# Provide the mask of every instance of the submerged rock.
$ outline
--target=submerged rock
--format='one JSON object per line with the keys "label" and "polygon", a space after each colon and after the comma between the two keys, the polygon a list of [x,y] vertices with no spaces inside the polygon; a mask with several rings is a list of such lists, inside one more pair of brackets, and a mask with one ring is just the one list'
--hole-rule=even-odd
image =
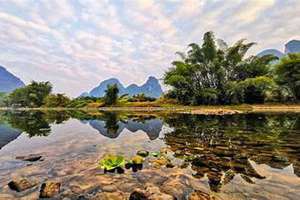
{"label": "submerged rock", "polygon": [[17,156],[16,159],[26,161],[34,162],[39,160],[43,157],[41,155],[37,154],[31,154],[27,156]]}
{"label": "submerged rock", "polygon": [[145,188],[146,189],[137,189],[133,192],[131,194],[129,198],[129,200],[174,200],[174,199],[171,195],[167,194],[161,192],[159,188],[153,185],[149,184],[147,184]]}
{"label": "submerged rock", "polygon": [[36,184],[31,182],[24,178],[23,179],[15,180],[10,181],[8,184],[9,188],[12,190],[19,192],[21,192],[30,188],[34,187]]}
{"label": "submerged rock", "polygon": [[137,155],[144,157],[147,157],[149,154],[149,152],[144,150],[139,150],[137,153]]}
{"label": "submerged rock", "polygon": [[40,190],[40,198],[51,198],[55,196],[60,193],[60,188],[61,184],[56,182],[45,182],[47,183],[43,183]]}
{"label": "submerged rock", "polygon": [[126,199],[123,193],[119,192],[100,192],[102,193],[98,193],[95,197],[91,198],[91,200],[124,200]]}
{"label": "submerged rock", "polygon": [[133,165],[134,164],[139,165],[139,164],[143,164],[144,160],[145,159],[141,156],[137,155],[138,156],[134,156],[131,160]]}
{"label": "submerged rock", "polygon": [[189,197],[188,200],[216,200],[216,198],[212,197],[208,194],[204,192],[200,191],[194,191],[196,192],[192,192]]}

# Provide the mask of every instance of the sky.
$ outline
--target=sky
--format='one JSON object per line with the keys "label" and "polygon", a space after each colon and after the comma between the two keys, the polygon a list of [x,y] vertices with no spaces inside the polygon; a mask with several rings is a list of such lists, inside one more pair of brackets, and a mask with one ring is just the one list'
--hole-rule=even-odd
{"label": "sky", "polygon": [[132,83],[142,84],[150,76],[163,77],[163,73],[170,67],[172,60],[176,59],[175,51],[187,51],[187,45],[193,42],[201,43],[203,34],[208,31],[214,31],[216,38],[223,39],[230,44],[242,38],[246,38],[250,42],[257,42],[256,46],[251,49],[250,54],[255,54],[266,48],[275,48],[282,51],[286,42],[292,39],[300,39],[300,0],[156,0],[25,0],[0,0],[0,65],[4,66],[28,84],[31,80],[42,81],[50,81],[54,87],[54,92],[64,93],[73,97],[90,90],[104,80],[115,76],[125,85]]}

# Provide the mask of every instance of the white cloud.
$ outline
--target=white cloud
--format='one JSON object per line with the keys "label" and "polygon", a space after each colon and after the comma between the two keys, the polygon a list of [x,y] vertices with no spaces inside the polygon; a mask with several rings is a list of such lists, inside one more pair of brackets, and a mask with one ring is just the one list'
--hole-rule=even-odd
{"label": "white cloud", "polygon": [[282,48],[285,42],[291,39],[299,39],[300,5],[297,0],[240,0],[232,1],[210,0],[168,0],[164,1],[148,0],[124,1],[120,4],[107,0],[79,0],[75,1],[61,0],[42,1],[26,0],[12,0],[10,1],[0,1],[0,64],[7,67],[27,82],[33,79],[38,80],[49,80],[55,85],[55,91],[64,92],[70,95],[75,96],[94,87],[102,80],[111,77],[116,77],[126,84],[134,82],[140,84],[150,75],[156,75],[159,79],[175,57],[174,52],[185,50],[188,43],[193,42],[200,42],[204,32],[212,30],[217,36],[231,43],[243,37],[259,43],[251,52],[254,53],[265,48]]}

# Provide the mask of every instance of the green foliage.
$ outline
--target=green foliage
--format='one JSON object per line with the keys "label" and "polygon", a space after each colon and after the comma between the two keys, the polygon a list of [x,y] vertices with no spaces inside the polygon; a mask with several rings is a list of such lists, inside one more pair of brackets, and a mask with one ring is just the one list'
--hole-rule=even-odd
{"label": "green foliage", "polygon": [[117,102],[119,90],[116,84],[112,85],[110,85],[108,86],[106,91],[104,92],[106,93],[104,99],[105,105],[112,105],[116,103]]}
{"label": "green foliage", "polygon": [[[180,103],[197,105],[202,104],[216,104],[237,103],[250,102],[248,103],[263,102],[266,90],[271,83],[267,76],[270,70],[269,65],[276,57],[268,55],[262,57],[252,56],[245,58],[246,53],[255,43],[247,43],[243,40],[240,40],[230,47],[223,41],[219,40],[219,45],[215,40],[212,32],[208,32],[204,34],[202,47],[195,43],[189,45],[189,50],[185,53],[179,53],[181,60],[172,62],[173,67],[168,70],[164,76],[164,83],[168,85],[172,86],[172,90],[168,93],[168,96],[175,97]],[[253,96],[252,92],[257,93]],[[254,97],[252,100],[247,99]],[[262,77],[257,79],[257,77]]]}
{"label": "green foliage", "polygon": [[125,158],[123,156],[117,155],[108,155],[104,156],[100,161],[99,164],[102,169],[108,170],[112,170],[120,167],[123,168],[125,165]]}
{"label": "green foliage", "polygon": [[300,53],[296,53],[298,54],[290,54],[285,57],[283,57],[280,61],[275,67],[275,81],[285,90],[292,94],[295,100],[299,101],[300,99]]}
{"label": "green foliage", "polygon": [[52,89],[52,85],[48,82],[38,82],[32,81],[30,84],[22,88],[19,88],[10,93],[8,97],[8,103],[10,106],[31,107],[38,107],[42,106],[46,97],[50,94]]}
{"label": "green foliage", "polygon": [[129,98],[128,99],[129,102],[152,102],[156,100],[155,98],[149,97],[147,96],[143,93],[139,94],[133,96]]}
{"label": "green foliage", "polygon": [[63,94],[51,94],[47,96],[44,101],[44,106],[49,107],[65,107],[70,103],[70,99],[66,96]]}
{"label": "green foliage", "polygon": [[5,107],[7,103],[7,94],[5,93],[0,92],[0,107]]}
{"label": "green foliage", "polygon": [[67,107],[72,108],[80,108],[84,107],[90,103],[93,103],[101,99],[99,99],[95,97],[80,97],[73,99],[68,103]]}

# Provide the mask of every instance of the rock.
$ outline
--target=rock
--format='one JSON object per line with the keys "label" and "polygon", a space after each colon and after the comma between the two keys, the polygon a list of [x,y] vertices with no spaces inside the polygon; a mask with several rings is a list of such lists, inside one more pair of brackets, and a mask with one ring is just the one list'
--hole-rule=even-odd
{"label": "rock", "polygon": [[109,184],[111,185],[106,185],[101,188],[103,190],[101,191],[108,192],[113,192],[117,191],[117,187],[113,184]]}
{"label": "rock", "polygon": [[156,171],[154,170],[150,170],[146,171],[137,172],[135,175],[135,176],[139,183],[142,184],[151,183],[155,185],[160,185],[165,182],[168,178],[162,175]]}
{"label": "rock", "polygon": [[204,192],[200,191],[194,191],[196,192],[192,192],[189,197],[188,200],[217,200],[213,197],[212,197],[208,194]]}
{"label": "rock", "polygon": [[27,156],[17,156],[16,159],[26,161],[34,162],[39,160],[43,157],[41,155],[37,154],[31,154]]}
{"label": "rock", "polygon": [[40,190],[40,198],[51,198],[58,194],[59,194],[60,190],[60,188],[61,184],[56,182],[45,182],[47,183],[43,183]]}
{"label": "rock", "polygon": [[149,152],[144,150],[140,150],[137,152],[137,156],[138,155],[142,157],[147,157],[149,154]]}
{"label": "rock", "polygon": [[24,178],[23,179],[15,180],[12,181],[8,183],[9,188],[12,190],[14,190],[18,192],[21,192],[30,188],[34,187],[36,185],[35,183],[31,183],[31,182]]}
{"label": "rock", "polygon": [[137,156],[132,157],[131,162],[132,160],[132,163],[137,165],[142,164],[143,164],[144,160],[145,159],[141,156],[137,155]]}
{"label": "rock", "polygon": [[243,179],[244,180],[248,183],[253,184],[255,183],[251,178],[243,174],[241,174],[241,176]]}
{"label": "rock", "polygon": [[147,184],[144,190],[140,189],[137,189],[133,192],[131,194],[129,198],[129,200],[174,200],[174,198],[172,196],[161,192],[158,187],[155,186],[150,184]]}
{"label": "rock", "polygon": [[151,164],[156,168],[159,168],[168,164],[169,163],[171,162],[166,158],[162,156],[162,157],[159,158],[152,161],[151,160]]}
{"label": "rock", "polygon": [[160,187],[161,191],[172,196],[176,199],[186,199],[187,195],[192,191],[191,187],[190,187],[184,183],[181,182],[185,182],[187,181],[182,181],[178,178],[171,178],[167,181]]}
{"label": "rock", "polygon": [[130,194],[129,200],[148,200],[147,195],[142,192],[134,191],[134,192]]}
{"label": "rock", "polygon": [[119,192],[100,192],[102,193],[98,193],[95,197],[91,198],[91,200],[124,200],[126,199],[123,193]]}

